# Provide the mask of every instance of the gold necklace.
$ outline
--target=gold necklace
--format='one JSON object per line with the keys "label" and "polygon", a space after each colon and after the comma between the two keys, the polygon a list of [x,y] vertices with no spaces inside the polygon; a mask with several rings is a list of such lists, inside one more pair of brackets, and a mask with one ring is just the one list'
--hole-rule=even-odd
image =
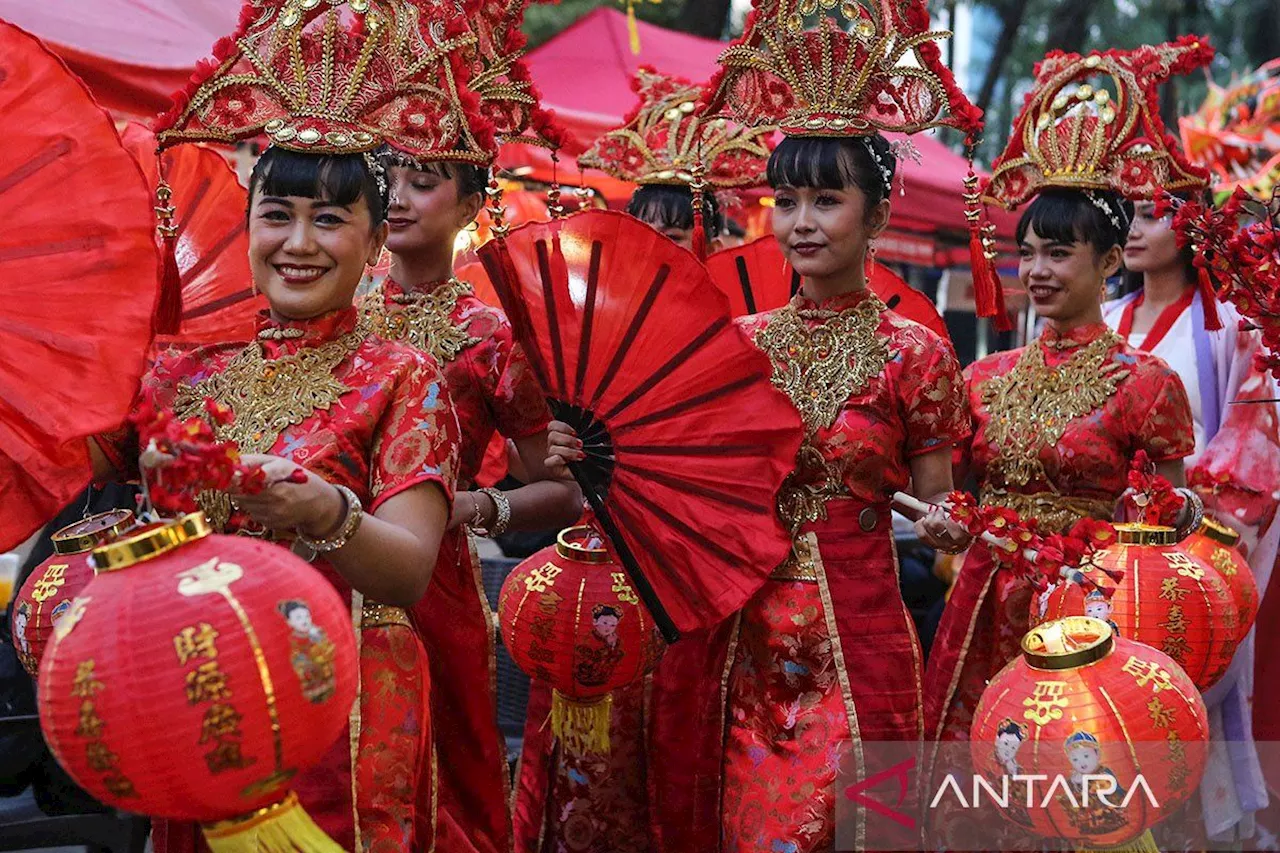
{"label": "gold necklace", "polygon": [[1115,393],[1119,385],[1130,373],[1108,357],[1111,350],[1122,342],[1114,332],[1108,330],[1055,367],[1049,367],[1045,358],[1045,345],[1040,339],[1027,346],[1011,371],[986,383],[981,396],[990,418],[986,429],[986,441],[998,451],[991,468],[1002,476],[1005,486],[1024,486],[1037,477],[1048,479],[1040,458],[1040,451],[1058,444],[1070,422],[1099,408]]}
{"label": "gold necklace", "polygon": [[[882,372],[890,357],[888,339],[877,332],[884,304],[873,295],[868,295],[857,305],[840,312],[801,310],[789,305],[775,312],[754,337],[754,342],[773,362],[772,383],[789,396],[801,415],[809,435],[833,425],[841,409],[850,397],[861,392],[873,378]],[[823,321],[810,328],[805,319],[818,319]]]}
{"label": "gold necklace", "polygon": [[471,337],[467,331],[470,319],[458,325],[453,322],[452,314],[460,297],[472,292],[471,285],[452,277],[449,281],[425,293],[408,292],[391,297],[399,305],[394,309],[388,309],[381,287],[370,293],[362,302],[363,314],[370,320],[375,334],[388,340],[405,340],[416,348],[429,354],[442,364],[452,361],[465,349],[479,342],[479,338]]}
{"label": "gold necklace", "polygon": [[[234,441],[242,454],[264,454],[271,449],[285,430],[300,423],[318,411],[327,410],[344,395],[354,390],[336,379],[333,371],[356,351],[369,334],[369,325],[361,320],[351,332],[315,347],[303,347],[294,353],[267,360],[262,344],[256,341],[249,344],[232,358],[222,370],[193,385],[184,383],[178,386],[174,402],[174,413],[182,420],[203,415],[205,398],[210,398],[230,409],[236,416],[231,424],[214,426],[215,436],[222,441]],[[196,497],[215,529],[224,529],[231,514],[230,498],[223,492],[205,492]]]}

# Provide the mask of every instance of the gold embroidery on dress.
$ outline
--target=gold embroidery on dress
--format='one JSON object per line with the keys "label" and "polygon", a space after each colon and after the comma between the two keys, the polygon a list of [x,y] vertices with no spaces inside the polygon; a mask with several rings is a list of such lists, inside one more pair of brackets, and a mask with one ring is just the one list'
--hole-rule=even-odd
{"label": "gold embroidery on dress", "polygon": [[[825,520],[827,500],[847,494],[840,464],[827,461],[813,442],[818,430],[832,426],[849,398],[862,392],[871,380],[883,371],[890,358],[889,340],[877,332],[884,304],[870,293],[855,306],[840,312],[798,309],[790,305],[776,311],[754,337],[755,344],[770,358],[773,366],[772,383],[790,397],[806,426],[806,438],[797,455],[796,466],[785,482],[778,496],[778,514],[795,534],[804,523]],[[811,328],[805,320],[821,320]]]}
{"label": "gold embroidery on dress", "polygon": [[984,488],[981,492],[980,503],[984,506],[1006,507],[1015,511],[1024,519],[1037,521],[1041,530],[1065,533],[1077,522],[1084,518],[1107,520],[1113,517],[1116,501],[1093,498],[1077,497],[1049,492],[1027,494],[997,489]]}
{"label": "gold embroidery on dress", "polygon": [[1114,332],[1107,330],[1053,369],[1046,364],[1043,341],[1038,340],[1027,346],[1011,371],[990,380],[983,390],[983,402],[990,416],[985,438],[998,452],[991,466],[990,482],[997,473],[1007,486],[1023,486],[1037,478],[1048,479],[1039,456],[1041,451],[1058,443],[1070,422],[1099,408],[1112,396],[1130,372],[1108,358],[1110,351],[1122,341]]}
{"label": "gold embroidery on dress", "polygon": [[[204,416],[204,400],[209,397],[230,409],[236,416],[231,424],[213,426],[218,440],[235,442],[242,454],[260,454],[268,452],[287,428],[297,425],[317,411],[327,410],[341,397],[352,390],[333,376],[333,371],[358,348],[368,335],[370,327],[362,320],[351,332],[315,347],[302,347],[298,352],[267,360],[261,342],[252,342],[233,357],[223,370],[193,385],[180,384],[175,395],[174,411],[179,419]],[[204,492],[197,496],[197,503],[217,530],[224,530],[231,513],[230,497],[224,492]]]}
{"label": "gold embroidery on dress", "polygon": [[428,292],[407,292],[393,296],[392,301],[397,303],[396,309],[389,309],[381,288],[375,290],[365,297],[362,304],[365,316],[370,319],[374,333],[387,340],[405,340],[416,348],[429,354],[441,364],[449,363],[461,353],[481,340],[468,334],[469,319],[461,324],[454,324],[452,316],[459,298],[472,292],[472,285],[454,278]]}
{"label": "gold embroidery on dress", "polygon": [[[877,334],[883,303],[873,295],[867,295],[858,305],[840,312],[801,310],[789,305],[777,310],[754,336],[755,344],[771,359],[773,366],[772,383],[789,396],[800,413],[809,434],[833,425],[841,409],[850,397],[861,392],[873,378],[882,372],[890,357],[887,337]],[[817,326],[808,327],[806,319],[822,320]]]}

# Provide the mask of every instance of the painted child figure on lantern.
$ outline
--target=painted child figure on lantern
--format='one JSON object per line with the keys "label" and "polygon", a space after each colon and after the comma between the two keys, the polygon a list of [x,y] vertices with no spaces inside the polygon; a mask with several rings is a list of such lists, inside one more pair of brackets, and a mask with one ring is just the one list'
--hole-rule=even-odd
{"label": "painted child figure on lantern", "polygon": [[622,614],[616,607],[598,603],[592,609],[592,633],[574,648],[578,661],[575,670],[575,677],[582,684],[588,686],[599,686],[608,682],[614,670],[625,654],[617,630]]}
{"label": "painted child figure on lantern", "polygon": [[293,667],[302,684],[303,693],[311,702],[324,702],[332,695],[336,684],[333,668],[334,647],[322,628],[314,624],[309,606],[301,600],[288,600],[278,605],[278,609],[291,629],[290,641]]}
{"label": "painted child figure on lantern", "polygon": [[1085,615],[1107,623],[1115,633],[1119,634],[1119,627],[1112,618],[1113,607],[1111,601],[1101,588],[1094,587],[1085,594]]}
{"label": "painted child figure on lantern", "polygon": [[1115,808],[1127,795],[1113,771],[1102,763],[1102,745],[1093,734],[1082,730],[1071,733],[1064,745],[1064,750],[1072,771],[1069,779],[1072,795],[1060,794],[1059,799],[1076,830],[1084,836],[1109,834],[1123,829],[1127,821],[1123,812]]}
{"label": "painted child figure on lantern", "polygon": [[[386,241],[387,184],[373,153],[384,145],[433,148],[475,119],[451,96],[467,24],[452,2],[369,0],[299,6],[286,0],[253,0],[234,39],[219,43],[217,63],[206,64],[162,124],[159,144],[255,137],[264,132],[273,143],[256,165],[249,187],[249,258],[255,285],[269,301],[253,341],[211,345],[159,357],[144,379],[141,400],[156,411],[213,418],[216,438],[237,443],[245,461],[262,469],[269,485],[259,494],[243,494],[237,481],[198,498],[211,520],[228,531],[266,535],[302,551],[349,605],[359,641],[358,695],[348,732],[331,747],[317,767],[296,776],[297,795],[320,827],[346,850],[425,850],[434,844],[435,770],[430,742],[429,671],[424,646],[406,611],[426,590],[450,516],[459,446],[451,399],[438,363],[412,347],[373,336],[352,301],[363,273]],[[300,679],[320,695],[325,689],[325,650],[299,607],[287,612]],[[126,474],[137,465],[139,448],[126,437],[101,440],[97,469]],[[155,834],[157,851],[189,851],[200,846],[193,826],[159,821]],[[432,93],[451,120],[428,127],[400,121]],[[321,69],[290,57],[323,56]],[[263,67],[289,70],[261,76]]]}
{"label": "painted child figure on lantern", "polygon": [[[997,728],[993,752],[998,766],[1006,777],[1018,777],[1024,774],[1018,760],[1018,754],[1028,736],[1027,727],[1010,718],[1005,718]],[[1030,795],[1029,784],[1025,779],[1011,778],[1009,804],[1006,815],[1012,821],[1030,828],[1031,823],[1026,811],[1026,804]]]}

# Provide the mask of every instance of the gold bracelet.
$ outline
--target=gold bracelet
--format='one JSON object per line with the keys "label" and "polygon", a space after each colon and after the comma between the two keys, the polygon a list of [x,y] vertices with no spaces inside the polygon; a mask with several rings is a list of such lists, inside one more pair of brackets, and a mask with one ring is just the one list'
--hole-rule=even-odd
{"label": "gold bracelet", "polygon": [[346,513],[338,532],[332,536],[322,539],[314,539],[299,531],[296,539],[317,554],[327,553],[344,547],[359,529],[364,515],[362,504],[357,495],[350,489],[342,485],[334,484],[346,503]]}
{"label": "gold bracelet", "polygon": [[[496,515],[492,527],[488,529],[472,524],[473,532],[481,536],[495,536],[503,534],[508,529],[511,518],[511,507],[509,499],[499,490],[492,488],[482,488],[477,491],[486,495],[494,502]],[[477,503],[477,517],[480,514]]]}

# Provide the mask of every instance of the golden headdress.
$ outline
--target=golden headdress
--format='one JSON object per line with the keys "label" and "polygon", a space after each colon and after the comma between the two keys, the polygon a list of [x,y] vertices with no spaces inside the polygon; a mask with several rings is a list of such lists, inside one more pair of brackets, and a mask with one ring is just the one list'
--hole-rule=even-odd
{"label": "golden headdress", "polygon": [[[936,41],[951,33],[931,30],[926,0],[757,0],[747,20],[743,36],[720,56],[720,70],[707,88],[706,107],[710,113],[725,113],[746,124],[775,123],[788,136],[867,136],[879,131],[911,133],[938,126],[956,127],[972,137],[981,129],[981,112],[968,101],[941,59]],[[815,27],[805,28],[805,19],[817,13],[820,19]],[[838,7],[839,24],[832,16]]]}
{"label": "golden headdress", "polygon": [[684,79],[660,73],[651,67],[641,66],[633,78],[632,87],[640,99],[621,126],[604,134],[579,160],[581,168],[597,168],[614,177],[637,184],[691,185],[699,168],[705,169],[704,179],[710,186],[721,189],[761,184],[770,150],[768,138],[776,128],[744,126],[724,118],[700,116],[695,110],[702,88]]}
{"label": "golden headdress", "polygon": [[[1133,200],[1152,200],[1164,193],[1200,190],[1208,185],[1208,171],[1190,164],[1160,117],[1158,86],[1175,74],[1184,74],[1209,64],[1215,53],[1207,38],[1190,35],[1158,46],[1145,45],[1130,51],[1111,50],[1083,55],[1054,51],[1036,66],[1036,81],[1015,121],[1009,143],[992,167],[992,174],[979,191],[970,187],[969,201],[978,196],[1012,210],[1048,187],[1083,191],[1123,234],[1127,229],[1126,213],[1103,190]],[[985,259],[973,255],[975,283],[995,276],[989,251]],[[1206,329],[1220,328],[1213,293],[1207,292],[1204,301]],[[972,205],[967,216],[983,217],[978,205]]]}
{"label": "golden headdress", "polygon": [[1127,51],[1096,52],[1085,56],[1054,51],[1036,66],[1036,82],[1015,122],[1009,145],[993,165],[993,172],[984,189],[984,197],[1011,210],[1047,187],[1112,191],[1130,199],[1153,199],[1163,191],[1174,192],[1203,189],[1208,183],[1208,172],[1188,162],[1160,117],[1157,86],[1175,74],[1182,74],[1209,64],[1215,51],[1204,37],[1186,36],[1174,42]]}
{"label": "golden headdress", "polygon": [[247,0],[236,34],[215,44],[213,60],[201,63],[187,89],[176,98],[175,107],[156,124],[160,147],[187,141],[233,142],[263,134],[275,145],[300,152],[336,154],[370,152],[385,142],[418,159],[447,159],[478,163],[489,163],[496,153],[493,125],[479,115],[479,97],[466,89],[469,55],[477,41],[460,9],[452,0]]}

